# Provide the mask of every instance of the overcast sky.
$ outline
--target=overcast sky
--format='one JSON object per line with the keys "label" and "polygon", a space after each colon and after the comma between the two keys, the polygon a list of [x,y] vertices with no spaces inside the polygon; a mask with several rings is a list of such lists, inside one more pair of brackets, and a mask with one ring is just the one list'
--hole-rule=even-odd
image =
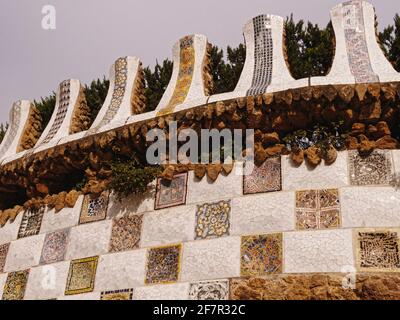
{"label": "overcast sky", "polygon": [[[228,45],[235,46],[243,40],[242,28],[246,21],[259,14],[268,13],[286,16],[293,12],[296,19],[305,19],[325,26],[329,20],[329,10],[340,1],[332,0],[170,0],[0,0],[0,122],[8,121],[8,115],[12,102],[21,99],[33,100],[50,94],[63,79],[76,78],[85,83],[108,74],[108,69],[115,59],[121,56],[138,56],[145,65],[154,65],[157,58],[161,60],[171,56],[171,48],[175,41],[187,34],[199,33],[207,36],[210,42],[224,48]],[[395,12],[400,12],[399,0],[373,0],[372,3],[376,6],[380,27],[392,23]],[[56,9],[56,30],[43,30],[41,24],[43,16],[41,12],[44,5],[53,5]]]}

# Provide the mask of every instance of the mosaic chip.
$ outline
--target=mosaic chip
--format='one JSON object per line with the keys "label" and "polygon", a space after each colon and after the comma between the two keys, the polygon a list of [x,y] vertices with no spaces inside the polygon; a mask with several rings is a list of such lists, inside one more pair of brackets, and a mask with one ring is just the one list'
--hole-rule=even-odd
{"label": "mosaic chip", "polygon": [[208,301],[216,300],[214,301],[223,300],[229,300],[229,280],[223,280],[221,281],[207,281],[196,283],[191,283],[189,291],[189,300],[210,300]]}
{"label": "mosaic chip", "polygon": [[177,245],[173,246],[164,247],[149,249],[148,254],[147,261],[146,278],[145,280],[146,284],[171,283],[178,281],[179,274],[180,270],[181,245]]}
{"label": "mosaic chip", "polygon": [[3,273],[3,271],[5,264],[9,248],[10,244],[8,243],[6,244],[0,245],[0,273]]}
{"label": "mosaic chip", "polygon": [[90,195],[85,195],[83,202],[80,217],[79,224],[83,224],[88,223],[104,220],[106,218],[109,198],[109,192],[103,192],[100,196]]}
{"label": "mosaic chip", "polygon": [[132,300],[133,296],[133,289],[124,289],[126,290],[121,290],[102,292],[101,295],[100,300],[121,300],[119,301],[126,300]]}
{"label": "mosaic chip", "polygon": [[43,217],[45,209],[46,208],[42,207],[39,209],[32,209],[25,211],[25,212],[23,216],[18,234],[18,238],[22,238],[32,236],[39,234]]}
{"label": "mosaic chip", "polygon": [[392,161],[390,151],[386,150],[374,150],[369,156],[365,157],[361,157],[357,151],[349,151],[349,163],[350,179],[351,185],[365,186],[368,185],[390,185],[391,176],[393,171],[392,166]]}
{"label": "mosaic chip", "polygon": [[187,185],[188,173],[183,173],[175,176],[173,180],[170,182],[160,178],[157,181],[157,188],[155,206],[156,210],[185,204],[186,202]]}
{"label": "mosaic chip", "polygon": [[296,228],[299,230],[324,229],[337,228],[341,225],[339,189],[326,189],[324,190],[316,190],[300,191],[296,192]]}
{"label": "mosaic chip", "polygon": [[278,273],[282,273],[282,234],[267,234],[269,235],[247,236],[242,237],[241,252],[241,276],[261,276]]}
{"label": "mosaic chip", "polygon": [[98,261],[98,256],[88,258],[75,260],[71,261],[67,282],[65,293],[65,295],[72,295],[84,293],[92,292],[94,288],[94,284],[97,267]]}
{"label": "mosaic chip", "polygon": [[375,269],[392,271],[390,270],[398,271],[400,268],[399,237],[398,232],[386,231],[382,231],[378,232],[358,232],[358,246],[359,266],[361,270],[370,271]]}
{"label": "mosaic chip", "polygon": [[64,260],[66,251],[69,234],[69,229],[65,230],[59,231],[47,234],[45,238],[41,256],[40,263],[43,264],[48,264],[58,262]]}
{"label": "mosaic chip", "polygon": [[379,76],[374,72],[370,62],[370,58],[366,38],[363,13],[362,2],[358,1],[349,1],[343,5],[343,14],[344,28],[347,52],[351,74],[355,77],[356,83],[360,83],[379,82]]}
{"label": "mosaic chip", "polygon": [[143,215],[128,215],[123,217],[113,219],[112,224],[112,230],[110,244],[110,252],[117,252],[136,249],[139,245],[141,235],[142,221]]}
{"label": "mosaic chip", "polygon": [[244,194],[254,194],[259,193],[279,191],[282,189],[281,178],[281,157],[268,158],[260,167],[255,166],[252,173],[249,175],[244,175]]}
{"label": "mosaic chip", "polygon": [[8,274],[6,282],[3,293],[2,300],[23,300],[28,279],[29,274],[29,270],[23,270],[25,271],[13,272],[12,272]]}
{"label": "mosaic chip", "polygon": [[208,239],[217,238],[229,235],[230,223],[231,201],[221,201],[217,203],[205,204],[197,206],[196,215],[196,222],[195,239]]}

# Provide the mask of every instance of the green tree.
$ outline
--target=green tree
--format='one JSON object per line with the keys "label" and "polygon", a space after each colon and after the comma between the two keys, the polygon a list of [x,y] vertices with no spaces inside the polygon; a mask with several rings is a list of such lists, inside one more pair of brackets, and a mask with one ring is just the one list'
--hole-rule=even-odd
{"label": "green tree", "polygon": [[147,106],[146,111],[150,111],[155,110],[165,91],[170,81],[172,75],[173,67],[173,62],[166,58],[161,65],[157,62],[153,72],[148,66],[144,70],[144,75],[146,86],[145,91],[145,95],[147,99]]}
{"label": "green tree", "polygon": [[292,15],[285,20],[285,31],[286,35],[285,40],[287,51],[287,57],[291,73],[295,79],[305,78],[313,76],[323,76],[327,74],[332,64],[334,52],[334,31],[331,23],[328,24],[326,28],[322,29],[319,28],[318,24],[306,23],[302,20],[295,22]]}
{"label": "green tree", "polygon": [[7,130],[9,126],[8,123],[4,123],[6,124],[1,123],[0,126],[0,145],[3,140]]}
{"label": "green tree", "polygon": [[85,94],[87,103],[91,111],[90,117],[91,119],[91,123],[93,123],[105,100],[107,95],[110,83],[104,76],[102,80],[98,79],[92,81],[90,85],[85,85]]}
{"label": "green tree", "polygon": [[49,97],[41,98],[41,99],[38,103],[35,99],[34,104],[37,108],[42,118],[42,126],[43,130],[45,129],[54,111],[56,103],[56,95],[54,91]]}
{"label": "green tree", "polygon": [[400,17],[397,13],[394,18],[394,25],[390,25],[383,30],[383,31],[379,33],[379,38],[383,46],[383,48],[388,59],[392,64],[397,71],[400,72]]}

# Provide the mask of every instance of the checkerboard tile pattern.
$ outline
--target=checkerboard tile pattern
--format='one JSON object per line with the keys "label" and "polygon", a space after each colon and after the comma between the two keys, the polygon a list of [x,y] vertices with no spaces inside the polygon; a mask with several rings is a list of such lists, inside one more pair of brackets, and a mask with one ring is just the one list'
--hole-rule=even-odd
{"label": "checkerboard tile pattern", "polygon": [[323,190],[314,190],[300,191],[296,192],[296,229],[301,230],[323,229],[338,228],[341,226],[340,204],[339,189],[325,189]]}
{"label": "checkerboard tile pattern", "polygon": [[43,217],[45,209],[46,208],[42,207],[39,209],[32,209],[25,211],[23,216],[18,234],[18,238],[22,238],[32,236],[39,234]]}
{"label": "checkerboard tile pattern", "polygon": [[145,284],[172,283],[178,281],[180,270],[180,265],[182,246],[180,245],[171,246],[154,248],[148,250],[147,263]]}
{"label": "checkerboard tile pattern", "polygon": [[139,246],[141,235],[143,215],[127,215],[119,218],[114,218],[112,224],[112,230],[110,242],[109,252],[116,252],[137,249]]}
{"label": "checkerboard tile pattern", "polygon": [[357,232],[356,242],[357,246],[358,268],[362,271],[391,271],[400,272],[400,239],[398,231],[384,230],[377,231],[371,230],[361,231],[363,230]]}
{"label": "checkerboard tile pattern", "polygon": [[98,256],[88,258],[75,260],[71,261],[67,282],[65,293],[65,295],[72,295],[90,292],[94,291],[94,284],[98,261]]}
{"label": "checkerboard tile pattern", "polygon": [[58,231],[51,233],[47,234],[45,238],[41,256],[40,263],[43,264],[48,264],[63,261],[65,257],[67,246],[69,234],[69,229]]}
{"label": "checkerboard tile pattern", "polygon": [[265,234],[267,235],[247,236],[242,237],[241,246],[241,276],[261,276],[278,273],[282,273],[282,262],[283,264],[282,245],[283,239],[282,234]]}
{"label": "checkerboard tile pattern", "polygon": [[392,157],[390,151],[386,150],[375,150],[368,157],[363,157],[359,155],[358,151],[354,150],[348,152],[349,161],[350,183],[355,186],[382,185],[389,185],[393,171]]}
{"label": "checkerboard tile pattern", "polygon": [[89,223],[103,220],[106,218],[109,199],[109,192],[103,192],[100,196],[92,195],[85,195],[82,206],[81,211],[79,222],[81,224]]}
{"label": "checkerboard tile pattern", "polygon": [[122,301],[123,300],[132,300],[133,296],[133,289],[125,289],[123,290],[119,290],[102,292],[101,295],[100,300],[118,300]]}
{"label": "checkerboard tile pattern", "polygon": [[23,270],[25,271],[12,272],[8,274],[6,282],[3,293],[2,300],[23,300],[25,293],[26,287],[28,280],[29,274],[29,270]]}
{"label": "checkerboard tile pattern", "polygon": [[183,173],[175,176],[170,182],[160,178],[157,181],[157,188],[155,206],[155,210],[162,209],[182,205],[186,203],[187,183],[188,175],[187,173]]}
{"label": "checkerboard tile pattern", "polygon": [[215,301],[222,300],[229,300],[229,280],[220,280],[216,281],[204,281],[191,284],[189,290],[189,300],[206,300],[210,301],[215,300]]}
{"label": "checkerboard tile pattern", "polygon": [[222,201],[215,203],[208,203],[201,205],[197,205],[196,216],[196,222],[195,239],[208,239],[217,238],[229,235],[230,227],[231,200],[227,201]]}
{"label": "checkerboard tile pattern", "polygon": [[272,157],[274,158],[269,158],[259,167],[255,166],[251,174],[249,175],[244,175],[243,179],[243,192],[245,195],[249,194],[253,194],[278,191],[282,190],[281,165],[281,157]]}

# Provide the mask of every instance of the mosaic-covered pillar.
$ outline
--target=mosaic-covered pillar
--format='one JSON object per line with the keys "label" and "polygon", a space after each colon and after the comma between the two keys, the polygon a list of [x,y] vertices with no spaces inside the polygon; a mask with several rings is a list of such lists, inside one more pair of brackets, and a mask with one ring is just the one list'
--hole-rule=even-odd
{"label": "mosaic-covered pillar", "polygon": [[325,77],[316,77],[311,79],[311,85],[342,84],[367,83],[396,81],[400,81],[400,74],[396,72],[385,56],[377,41],[375,22],[375,13],[374,8],[370,3],[363,1],[355,0],[340,4],[331,10],[331,19],[335,31],[336,43],[336,49],[334,59],[330,73]]}
{"label": "mosaic-covered pillar", "polygon": [[182,109],[186,106],[192,107],[205,104],[207,100],[210,78],[208,71],[209,61],[209,45],[205,36],[201,35],[191,35],[183,38],[174,45],[173,50],[173,73],[169,84],[159,104],[156,109],[159,115],[168,114],[174,112],[177,108]]}
{"label": "mosaic-covered pillar", "polygon": [[296,80],[291,76],[285,60],[283,44],[284,37],[283,34],[283,18],[279,16],[262,14],[252,19],[245,25],[243,30],[246,43],[246,61],[241,76],[235,89],[233,92],[214,96],[210,98],[210,102],[246,96],[251,96],[293,88],[308,86],[308,79]]}
{"label": "mosaic-covered pillar", "polygon": [[88,112],[89,112],[83,90],[79,80],[70,79],[62,82],[59,86],[56,97],[56,105],[52,116],[35,147],[35,151],[39,151],[45,149],[55,146],[60,140],[62,138],[78,132],[87,129],[89,123]]}
{"label": "mosaic-covered pillar", "polygon": [[108,93],[103,105],[91,127],[85,135],[93,134],[101,131],[105,131],[114,127],[124,125],[129,116],[141,113],[145,109],[144,87],[142,69],[142,65],[139,59],[135,57],[123,57],[116,60],[110,70],[110,84]]}
{"label": "mosaic-covered pillar", "polygon": [[[19,100],[13,104],[12,108],[10,112],[9,121],[9,127],[1,144],[0,145],[0,161],[3,161],[5,158],[13,156],[24,149],[23,147],[25,138],[27,134],[27,130],[29,126],[29,123],[33,113],[34,113],[33,106],[30,101],[23,100]],[[35,130],[30,129],[32,136]]]}

